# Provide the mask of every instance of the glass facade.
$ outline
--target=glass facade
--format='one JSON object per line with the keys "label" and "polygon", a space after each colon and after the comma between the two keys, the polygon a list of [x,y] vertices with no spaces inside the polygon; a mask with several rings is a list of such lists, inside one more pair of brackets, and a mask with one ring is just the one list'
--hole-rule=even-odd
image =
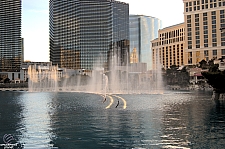
{"label": "glass facade", "polygon": [[135,47],[137,50],[137,51],[139,62],[146,63],[147,63],[148,70],[152,69],[152,58],[151,41],[156,38],[158,37],[158,30],[162,28],[162,24],[161,20],[158,19],[153,17],[140,15],[131,15],[129,16],[130,40],[130,53]]}
{"label": "glass facade", "polygon": [[50,0],[49,5],[49,17],[50,21],[49,25],[50,37],[50,60],[54,66],[56,64],[60,67],[72,69],[85,69],[92,70],[94,65],[97,67],[103,67],[108,69],[110,58],[116,53],[120,55],[121,63],[124,64],[125,59],[122,57],[127,53],[126,50],[129,51],[129,5],[125,3],[115,1],[101,0],[76,0],[72,1],[68,0]]}
{"label": "glass facade", "polygon": [[8,71],[6,72],[14,71],[18,71],[20,70],[20,66],[22,62],[23,56],[22,44],[21,35],[21,0],[1,0],[0,3],[0,71]]}

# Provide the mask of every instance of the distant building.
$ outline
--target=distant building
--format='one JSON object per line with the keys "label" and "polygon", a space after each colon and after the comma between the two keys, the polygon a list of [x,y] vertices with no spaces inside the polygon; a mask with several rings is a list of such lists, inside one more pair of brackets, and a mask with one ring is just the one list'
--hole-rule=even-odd
{"label": "distant building", "polygon": [[0,24],[0,72],[11,72],[15,71],[16,72],[20,71],[20,67],[21,63],[23,60],[23,51],[22,46],[23,48],[23,43],[21,37],[21,0],[1,0],[0,3],[0,15],[1,19]]}
{"label": "distant building", "polygon": [[130,63],[138,63],[138,59],[137,52],[136,48],[134,48],[131,53],[130,56]]}
{"label": "distant building", "polygon": [[158,37],[158,30],[162,28],[162,21],[159,19],[154,17],[141,15],[130,15],[129,18],[130,24],[129,22],[130,34],[130,54],[135,47],[137,51],[138,61],[138,62],[145,63],[147,63],[148,66],[147,67],[148,70],[152,69],[152,56],[151,45],[150,41]]}
{"label": "distant building", "polygon": [[[124,52],[129,55],[129,6],[127,3],[109,0],[85,0],[87,1],[79,0],[74,1],[54,0],[49,0],[49,15],[50,23],[49,21],[50,41],[50,60],[53,65],[57,65],[61,68],[93,70],[94,64],[96,68],[97,67],[105,67],[105,69],[109,69],[108,68],[109,59],[112,59],[114,53],[120,52],[120,57],[124,56]],[[128,61],[120,58],[121,65]],[[128,45],[126,44],[128,40]]]}
{"label": "distant building", "polygon": [[185,37],[186,42],[184,48],[185,53],[185,57],[184,64],[187,65],[194,65],[198,64],[203,59],[207,61],[213,59],[221,58],[225,58],[225,20],[225,1],[221,0],[183,0],[184,4],[184,15]]}
{"label": "distant building", "polygon": [[158,33],[159,37],[158,38],[151,41],[152,45],[152,49],[153,69],[156,69],[162,65],[163,65],[164,69],[170,68],[173,65],[180,66],[184,65],[184,46],[185,40],[184,38],[185,34],[184,23],[180,23],[182,24],[179,24],[164,28],[160,30],[159,31]]}

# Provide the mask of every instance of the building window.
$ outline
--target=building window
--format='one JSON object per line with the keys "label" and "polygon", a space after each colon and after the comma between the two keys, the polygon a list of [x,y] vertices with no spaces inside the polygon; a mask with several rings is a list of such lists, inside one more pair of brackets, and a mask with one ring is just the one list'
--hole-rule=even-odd
{"label": "building window", "polygon": [[204,52],[204,56],[208,56],[208,50],[205,50]]}
{"label": "building window", "polygon": [[212,45],[213,47],[217,47],[217,43],[213,43]]}
{"label": "building window", "polygon": [[200,44],[200,40],[196,40],[196,44]]}
{"label": "building window", "polygon": [[192,52],[188,52],[188,64],[192,64]]}
{"label": "building window", "polygon": [[213,50],[213,56],[217,56],[217,50]]}
{"label": "building window", "polygon": [[213,8],[213,4],[210,4],[210,8]]}
{"label": "building window", "polygon": [[222,56],[223,55],[225,55],[225,49],[221,49]]}
{"label": "building window", "polygon": [[211,17],[213,21],[214,20],[216,19],[216,16],[213,16]]}

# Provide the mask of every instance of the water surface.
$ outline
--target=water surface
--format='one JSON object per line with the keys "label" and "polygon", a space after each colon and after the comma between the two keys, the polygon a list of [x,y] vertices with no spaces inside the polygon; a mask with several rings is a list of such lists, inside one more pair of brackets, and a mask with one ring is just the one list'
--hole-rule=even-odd
{"label": "water surface", "polygon": [[[98,149],[103,148],[112,149],[117,148],[121,149],[144,148],[148,149],[167,148],[223,148],[225,144],[225,105],[223,101],[216,104],[211,98],[213,93],[207,92],[173,92],[169,91],[163,94],[149,95],[150,94],[116,95],[122,98],[112,96],[114,100],[110,108],[105,108],[110,105],[111,99],[108,97],[105,103],[100,95],[94,94],[70,92],[60,92],[56,93],[52,92],[0,92],[0,143],[3,143],[2,138],[5,134],[12,134],[17,142],[24,144],[24,148],[49,148],[72,149]],[[120,104],[115,108],[118,100]],[[124,110],[124,102],[126,102],[126,107]]]}

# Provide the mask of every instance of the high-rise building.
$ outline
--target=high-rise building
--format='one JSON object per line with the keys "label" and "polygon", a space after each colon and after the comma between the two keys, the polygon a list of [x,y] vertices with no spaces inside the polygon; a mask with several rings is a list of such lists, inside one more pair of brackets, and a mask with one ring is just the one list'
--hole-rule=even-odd
{"label": "high-rise building", "polygon": [[185,29],[186,27],[185,34],[185,44],[184,48],[185,52],[185,59],[184,61],[185,65],[194,65],[198,64],[203,59],[207,61],[216,58],[221,58],[221,57],[225,58],[225,32],[222,30],[225,26],[225,0],[183,0],[184,4],[184,11]]}
{"label": "high-rise building", "polygon": [[184,23],[180,23],[180,24],[175,25],[164,28],[158,31],[159,37],[151,41],[152,45],[153,59],[153,69],[157,69],[163,65],[164,69],[170,68],[173,65],[180,66],[184,65],[184,45],[185,41],[184,36],[185,29],[184,28]]}
{"label": "high-rise building", "polygon": [[1,0],[0,3],[0,71],[8,71],[6,72],[15,71],[19,71],[22,62],[23,56],[21,33],[21,0]]}
{"label": "high-rise building", "polygon": [[124,66],[129,58],[129,4],[112,0],[75,0],[71,1],[67,0],[49,0],[49,18],[50,52],[50,60],[53,65],[57,65],[61,67],[72,69],[85,69],[92,70],[93,66],[100,67],[105,67],[105,69],[108,69],[110,60],[115,55],[113,54],[118,54],[119,58],[119,63]]}
{"label": "high-rise building", "polygon": [[151,45],[150,41],[158,37],[158,30],[162,28],[162,21],[157,18],[149,16],[139,15],[131,15],[129,16],[130,40],[130,54],[134,48],[136,48],[139,62],[146,63],[147,63],[147,68],[148,70],[152,69],[152,54]]}

